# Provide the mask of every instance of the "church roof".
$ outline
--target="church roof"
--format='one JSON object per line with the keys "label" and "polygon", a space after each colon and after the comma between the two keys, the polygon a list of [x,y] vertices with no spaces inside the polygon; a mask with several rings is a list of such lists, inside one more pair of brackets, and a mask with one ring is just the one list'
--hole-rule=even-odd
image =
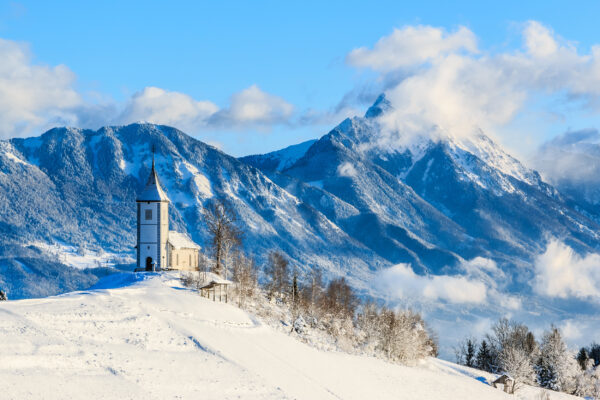
{"label": "church roof", "polygon": [[168,197],[161,187],[155,168],[154,158],[153,156],[152,165],[152,169],[145,188],[144,189],[137,199],[138,202],[143,201],[152,201],[156,202],[161,201],[169,201]]}
{"label": "church roof", "polygon": [[174,248],[177,249],[200,249],[200,246],[195,243],[185,234],[174,231],[169,231],[167,242]]}

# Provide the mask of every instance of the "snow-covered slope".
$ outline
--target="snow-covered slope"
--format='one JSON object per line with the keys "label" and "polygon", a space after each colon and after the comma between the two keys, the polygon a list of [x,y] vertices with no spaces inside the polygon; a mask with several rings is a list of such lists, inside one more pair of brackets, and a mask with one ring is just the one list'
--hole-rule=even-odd
{"label": "snow-covered slope", "polygon": [[[3,399],[56,399],[75,398],[98,399],[305,399],[408,399],[417,400],[472,399],[483,400],[515,398],[476,380],[490,377],[441,360],[430,359],[415,367],[400,366],[373,358],[317,350],[295,339],[293,334],[284,333],[267,326],[251,315],[231,305],[213,302],[179,286],[173,275],[144,275],[122,274],[103,280],[97,289],[38,300],[25,300],[0,303],[0,391]],[[535,399],[541,389],[527,388],[517,398]],[[551,399],[566,399],[571,397],[552,392]]]}

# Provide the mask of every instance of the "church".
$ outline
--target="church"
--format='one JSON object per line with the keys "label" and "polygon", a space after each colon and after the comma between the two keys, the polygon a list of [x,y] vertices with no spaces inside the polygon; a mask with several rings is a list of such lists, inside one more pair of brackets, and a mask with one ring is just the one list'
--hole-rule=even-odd
{"label": "church", "polygon": [[199,263],[199,253],[200,247],[185,234],[174,231],[169,231],[169,214],[168,210],[170,201],[160,184],[156,170],[153,155],[151,172],[146,185],[144,189],[137,199],[137,266],[136,271],[157,271],[173,269],[178,270],[197,270]]}

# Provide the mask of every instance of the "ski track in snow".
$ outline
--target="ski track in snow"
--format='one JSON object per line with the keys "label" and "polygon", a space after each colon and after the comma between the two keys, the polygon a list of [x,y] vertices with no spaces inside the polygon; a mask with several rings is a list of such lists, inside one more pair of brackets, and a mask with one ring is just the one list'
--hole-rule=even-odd
{"label": "ski track in snow", "polygon": [[[513,398],[474,379],[480,372],[435,359],[428,360],[416,367],[395,365],[375,358],[318,350],[264,324],[248,313],[231,305],[212,302],[179,285],[175,274],[167,275],[138,275],[138,280],[123,287],[123,276],[109,277],[115,288],[76,292],[51,298],[5,302],[0,305],[0,389],[3,399],[54,399],[77,398],[104,399],[363,399],[492,399]],[[539,388],[522,392],[533,399]],[[551,398],[571,397],[552,393]],[[110,282],[105,281],[102,287],[110,287]]]}

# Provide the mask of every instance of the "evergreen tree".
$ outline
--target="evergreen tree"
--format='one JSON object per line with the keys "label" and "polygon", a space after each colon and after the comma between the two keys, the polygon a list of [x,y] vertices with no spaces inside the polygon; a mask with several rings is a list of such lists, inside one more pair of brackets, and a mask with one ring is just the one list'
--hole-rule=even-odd
{"label": "evergreen tree", "polygon": [[0,301],[7,301],[8,299],[8,298],[5,292],[1,290],[0,291]]}
{"label": "evergreen tree", "polygon": [[596,343],[592,343],[592,345],[590,345],[588,353],[590,358],[594,359],[594,366],[596,366],[600,365],[600,345]]}
{"label": "evergreen tree", "polygon": [[472,339],[468,339],[466,345],[465,365],[469,367],[475,367],[475,344]]}
{"label": "evergreen tree", "polygon": [[492,357],[487,341],[483,339],[476,357],[475,364],[477,368],[485,371],[492,372]]}
{"label": "evergreen tree", "polygon": [[576,358],[578,363],[582,370],[585,370],[587,365],[587,361],[589,358],[587,351],[583,346],[578,353]]}

